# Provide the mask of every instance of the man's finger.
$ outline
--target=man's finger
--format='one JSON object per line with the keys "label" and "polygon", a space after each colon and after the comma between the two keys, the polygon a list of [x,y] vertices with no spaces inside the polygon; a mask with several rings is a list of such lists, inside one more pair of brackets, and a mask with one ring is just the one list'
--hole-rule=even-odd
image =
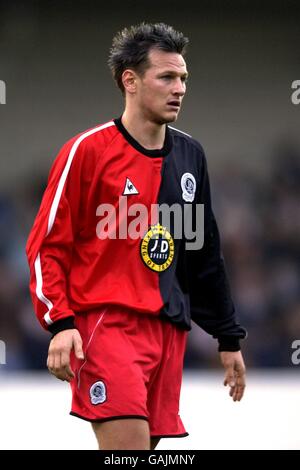
{"label": "man's finger", "polygon": [[239,386],[237,390],[236,396],[236,400],[239,401],[241,400],[244,394],[245,388],[245,386]]}
{"label": "man's finger", "polygon": [[47,366],[49,370],[52,370],[54,366],[54,359],[52,354],[50,352],[48,355],[47,362]]}
{"label": "man's finger", "polygon": [[225,378],[224,383],[225,386],[228,385],[231,387],[234,387],[236,383],[234,370],[233,367],[228,367],[226,370]]}
{"label": "man's finger", "polygon": [[236,400],[239,401],[242,399],[246,385],[245,380],[245,372],[243,371],[239,371],[237,377],[236,381],[237,385]]}
{"label": "man's finger", "polygon": [[232,396],[233,401],[239,401],[241,400],[243,396],[244,390],[245,387],[241,386],[236,386],[233,391]]}
{"label": "man's finger", "polygon": [[52,355],[54,356],[53,367],[54,368],[52,368],[55,373],[59,373],[59,372],[61,368],[61,356],[60,352],[56,352]]}
{"label": "man's finger", "polygon": [[62,352],[56,354],[55,364],[54,371],[54,375],[59,379],[63,381],[68,380],[66,381],[70,381],[70,379],[63,364],[63,358],[62,360],[63,354]]}
{"label": "man's finger", "polygon": [[80,337],[76,337],[74,340],[74,350],[76,358],[82,360],[84,359],[84,355],[82,347],[82,341]]}
{"label": "man's finger", "polygon": [[57,378],[63,381],[66,380],[67,380],[67,375],[62,365],[61,353],[60,352],[56,352],[54,355],[54,365],[52,369],[50,369],[50,372]]}
{"label": "man's finger", "polygon": [[75,375],[74,374],[70,366],[70,355],[68,352],[64,351],[61,355],[61,364],[62,370],[65,376],[65,380],[69,381],[73,379]]}

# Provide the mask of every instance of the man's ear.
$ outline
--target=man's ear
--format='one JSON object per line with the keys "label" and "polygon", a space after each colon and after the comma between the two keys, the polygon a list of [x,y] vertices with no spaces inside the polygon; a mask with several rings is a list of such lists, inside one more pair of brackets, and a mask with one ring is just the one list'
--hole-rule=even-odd
{"label": "man's ear", "polygon": [[132,70],[131,69],[127,69],[123,72],[122,77],[123,86],[128,93],[132,94],[136,92],[136,87],[137,77],[136,73]]}

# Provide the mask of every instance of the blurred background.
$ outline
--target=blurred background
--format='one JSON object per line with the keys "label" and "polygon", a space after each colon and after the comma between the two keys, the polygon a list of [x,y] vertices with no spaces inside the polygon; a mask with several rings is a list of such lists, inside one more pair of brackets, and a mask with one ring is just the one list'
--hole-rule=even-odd
{"label": "blurred background", "polygon": [[[222,237],[223,250],[239,319],[250,335],[242,346],[249,369],[298,369],[291,361],[292,342],[300,337],[300,225],[299,209],[300,193],[300,106],[292,103],[292,82],[300,78],[300,3],[296,1],[240,0],[184,2],[166,0],[109,2],[85,0],[0,1],[0,79],[6,83],[6,104],[0,105],[0,338],[6,345],[6,365],[0,365],[0,373],[42,370],[45,366],[49,337],[40,327],[35,318],[28,290],[28,270],[24,250],[27,237],[38,209],[52,162],[63,143],[81,131],[119,116],[123,108],[122,98],[110,75],[107,65],[108,53],[114,34],[124,27],[142,21],[165,22],[184,32],[190,39],[187,61],[190,76],[183,109],[175,127],[185,131],[201,142],[206,152],[213,194],[213,202]],[[190,334],[185,364],[186,370],[220,367],[215,341],[195,326]]]}

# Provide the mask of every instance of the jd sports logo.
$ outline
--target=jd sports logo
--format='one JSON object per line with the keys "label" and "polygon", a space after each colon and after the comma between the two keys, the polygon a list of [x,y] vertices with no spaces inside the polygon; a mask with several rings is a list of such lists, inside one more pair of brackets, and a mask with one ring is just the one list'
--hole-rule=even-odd
{"label": "jd sports logo", "polygon": [[174,241],[171,235],[166,228],[158,224],[151,227],[145,235],[141,243],[140,248],[140,252],[143,260],[147,267],[156,272],[161,272],[167,269],[171,264],[173,260],[174,256]]}
{"label": "jd sports logo", "polygon": [[136,188],[129,178],[127,178],[126,181],[123,193],[123,195],[139,194],[138,190]]}

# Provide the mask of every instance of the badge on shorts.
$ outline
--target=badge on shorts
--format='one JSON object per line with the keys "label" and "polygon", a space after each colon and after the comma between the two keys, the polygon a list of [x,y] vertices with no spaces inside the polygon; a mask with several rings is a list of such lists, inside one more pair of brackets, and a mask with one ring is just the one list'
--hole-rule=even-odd
{"label": "badge on shorts", "polygon": [[184,173],[181,178],[181,182],[182,194],[183,199],[188,202],[193,202],[195,196],[196,188],[196,181],[194,176],[190,173]]}
{"label": "badge on shorts", "polygon": [[91,403],[94,405],[103,404],[106,400],[106,387],[103,381],[98,381],[92,385],[90,389],[90,395]]}

